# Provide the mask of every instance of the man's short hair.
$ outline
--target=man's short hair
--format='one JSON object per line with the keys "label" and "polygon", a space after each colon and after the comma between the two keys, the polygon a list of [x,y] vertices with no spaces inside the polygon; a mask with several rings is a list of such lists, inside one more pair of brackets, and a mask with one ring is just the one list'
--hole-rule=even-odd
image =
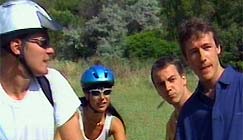
{"label": "man's short hair", "polygon": [[172,56],[164,56],[160,58],[156,61],[155,62],[152,67],[151,70],[151,77],[153,84],[154,82],[154,74],[158,71],[165,68],[169,65],[174,65],[176,68],[179,74],[182,75],[186,72],[185,71],[183,64],[180,61],[180,60]]}
{"label": "man's short hair", "polygon": [[207,22],[203,21],[202,19],[193,17],[193,18],[190,19],[182,23],[179,28],[179,41],[180,47],[185,58],[186,58],[185,50],[187,41],[193,38],[200,38],[202,34],[209,33],[210,31],[213,35],[214,40],[217,47],[218,47],[220,43],[219,40],[218,36],[215,30],[212,25]]}

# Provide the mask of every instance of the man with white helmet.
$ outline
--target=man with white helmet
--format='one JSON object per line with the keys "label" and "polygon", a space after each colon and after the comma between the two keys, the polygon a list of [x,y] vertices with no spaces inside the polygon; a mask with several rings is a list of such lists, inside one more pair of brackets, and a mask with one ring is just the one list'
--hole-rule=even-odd
{"label": "man with white helmet", "polygon": [[[55,129],[58,128],[63,140],[80,140],[83,138],[79,126],[77,110],[80,104],[80,102],[73,90],[65,78],[56,70],[48,67],[48,62],[54,54],[54,49],[50,46],[49,41],[48,30],[60,30],[61,26],[52,20],[45,10],[37,4],[28,0],[14,0],[3,3],[0,7],[0,140],[53,140],[54,138]],[[48,101],[41,86],[36,77],[39,77],[44,76],[48,79],[52,97],[53,104]]]}

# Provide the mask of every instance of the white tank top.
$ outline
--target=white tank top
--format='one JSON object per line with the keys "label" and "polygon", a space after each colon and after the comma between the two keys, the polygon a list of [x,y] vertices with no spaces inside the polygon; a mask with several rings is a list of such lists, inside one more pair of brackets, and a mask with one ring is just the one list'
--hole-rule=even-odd
{"label": "white tank top", "polygon": [[[102,129],[102,132],[100,134],[95,140],[108,140],[109,135],[110,136],[109,134],[112,120],[114,116],[113,116],[110,114],[106,114],[106,117],[104,125]],[[84,128],[83,127],[83,123],[82,119],[79,119],[80,124],[82,133],[83,133],[84,139],[85,140],[91,140],[89,139],[85,136]],[[81,117],[79,118],[83,118],[82,116],[83,116],[83,109],[80,105],[79,110],[80,108],[80,113],[78,114],[82,115]]]}

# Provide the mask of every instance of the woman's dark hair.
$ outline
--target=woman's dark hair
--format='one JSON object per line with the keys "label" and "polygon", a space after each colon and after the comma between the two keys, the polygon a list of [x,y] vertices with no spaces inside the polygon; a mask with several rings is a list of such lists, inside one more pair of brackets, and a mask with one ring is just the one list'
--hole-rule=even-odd
{"label": "woman's dark hair", "polygon": [[[124,127],[126,133],[126,128],[125,123],[122,118],[121,116],[112,104],[110,103],[107,109],[107,112],[114,116],[115,116],[120,119]],[[82,107],[86,107],[88,104],[88,102],[85,97],[79,97],[80,101],[81,101],[81,105]]]}

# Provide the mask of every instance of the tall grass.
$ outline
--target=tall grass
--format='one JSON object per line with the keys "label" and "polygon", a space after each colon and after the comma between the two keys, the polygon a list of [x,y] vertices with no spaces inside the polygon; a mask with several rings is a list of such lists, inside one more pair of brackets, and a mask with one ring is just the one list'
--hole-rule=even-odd
{"label": "tall grass", "polygon": [[[114,88],[112,95],[112,102],[122,116],[124,120],[126,125],[127,135],[129,140],[164,140],[165,136],[165,127],[168,119],[171,113],[173,108],[169,104],[165,103],[159,109],[158,106],[163,100],[159,97],[154,88],[150,79],[150,69],[153,61],[143,62],[139,62],[138,60],[130,61],[112,58],[113,59],[100,60],[104,65],[110,68],[115,72],[116,76],[116,80]],[[84,71],[86,69],[93,64],[96,59],[93,59],[88,61],[80,61],[76,63],[65,61],[53,61],[51,66],[61,71],[61,72],[69,81],[73,87],[79,97],[83,95],[80,85],[80,76]],[[196,80],[197,80],[193,74],[189,74],[189,87],[193,90],[195,86]]]}

